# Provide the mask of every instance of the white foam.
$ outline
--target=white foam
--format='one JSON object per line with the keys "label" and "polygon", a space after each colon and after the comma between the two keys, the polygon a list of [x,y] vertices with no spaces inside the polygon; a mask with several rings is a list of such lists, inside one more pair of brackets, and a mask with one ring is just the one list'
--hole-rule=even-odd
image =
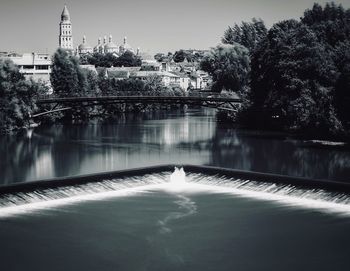
{"label": "white foam", "polygon": [[116,197],[122,197],[133,196],[143,193],[148,193],[154,190],[159,190],[179,196],[200,193],[223,193],[243,197],[276,202],[285,206],[290,206],[318,210],[350,216],[350,197],[344,194],[334,195],[322,190],[308,190],[297,188],[291,186],[244,180],[229,179],[221,177],[212,177],[200,174],[192,174],[186,175],[183,169],[175,168],[174,172],[169,176],[150,175],[145,177],[131,178],[124,180],[111,180],[88,184],[76,187],[65,187],[52,190],[47,190],[40,192],[36,191],[18,196],[14,195],[12,205],[0,207],[0,216],[9,216],[29,213],[40,210],[50,209],[65,205],[78,203],[93,200],[99,200]]}

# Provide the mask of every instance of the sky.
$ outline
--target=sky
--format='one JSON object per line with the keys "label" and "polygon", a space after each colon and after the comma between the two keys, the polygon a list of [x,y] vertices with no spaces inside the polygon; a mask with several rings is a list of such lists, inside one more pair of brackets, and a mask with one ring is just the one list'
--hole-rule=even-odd
{"label": "sky", "polygon": [[[254,17],[263,19],[268,27],[281,20],[293,18],[299,19],[306,8],[311,8],[315,0],[123,0],[0,0],[0,51],[15,51],[19,53],[34,52],[53,53],[58,46],[58,39],[60,16],[65,3],[70,13],[73,30],[74,46],[80,45],[84,34],[87,38],[87,43],[91,46],[96,46],[98,37],[112,34],[114,42],[118,45],[122,44],[123,37],[127,36],[129,44],[135,48],[140,47],[142,52],[152,53],[174,51],[180,49],[206,49],[215,46],[219,43],[225,29],[230,25],[244,21],[249,21]],[[350,8],[350,0],[333,1],[338,4],[342,4],[344,8]],[[322,5],[329,1],[317,0]]]}

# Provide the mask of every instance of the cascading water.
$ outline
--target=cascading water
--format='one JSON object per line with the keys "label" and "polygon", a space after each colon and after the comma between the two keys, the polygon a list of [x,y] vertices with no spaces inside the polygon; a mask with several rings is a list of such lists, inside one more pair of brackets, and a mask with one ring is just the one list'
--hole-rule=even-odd
{"label": "cascading water", "polygon": [[105,180],[78,185],[61,187],[49,189],[42,189],[29,192],[23,192],[0,195],[0,216],[22,213],[38,209],[45,209],[55,206],[90,200],[96,200],[109,197],[126,196],[153,190],[161,190],[177,195],[178,199],[175,202],[183,212],[178,213],[162,220],[158,223],[165,227],[168,221],[196,212],[196,206],[187,195],[198,193],[223,193],[232,194],[238,196],[255,198],[264,200],[275,201],[285,205],[326,210],[350,215],[350,195],[343,193],[338,193],[330,192],[320,189],[306,189],[300,188],[290,185],[259,181],[224,177],[225,176],[209,176],[204,174],[192,173],[186,174],[183,168],[175,168],[174,172],[170,174],[167,172],[124,178]]}
{"label": "cascading water", "polygon": [[174,202],[178,206],[179,211],[169,213],[168,215],[161,220],[157,221],[160,227],[160,233],[164,234],[172,231],[168,226],[169,222],[178,219],[189,216],[197,212],[197,208],[196,203],[187,196],[182,193],[188,191],[189,185],[186,181],[186,175],[183,168],[177,168],[176,166],[174,172],[170,176],[170,182],[163,184],[161,188],[169,192],[176,194],[177,198]]}
{"label": "cascading water", "polygon": [[180,184],[184,184],[186,181],[186,173],[185,173],[183,168],[179,169],[180,168],[175,167],[175,169],[173,173],[171,174],[170,179],[170,183],[176,186]]}
{"label": "cascading water", "polygon": [[85,184],[37,190],[29,192],[23,192],[0,195],[0,216],[7,216],[22,213],[30,212],[34,210],[43,209],[90,200],[95,200],[112,197],[122,196],[126,196],[141,192],[146,187],[149,189],[165,182],[168,178],[168,174],[161,173],[159,174],[145,175],[141,177],[115,178],[117,179],[104,180],[96,182],[92,182]]}

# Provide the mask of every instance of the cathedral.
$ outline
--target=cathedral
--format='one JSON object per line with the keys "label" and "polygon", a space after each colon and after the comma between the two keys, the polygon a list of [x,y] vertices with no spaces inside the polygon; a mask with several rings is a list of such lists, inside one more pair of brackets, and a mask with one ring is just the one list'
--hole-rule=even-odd
{"label": "cathedral", "polygon": [[[109,35],[107,43],[107,38],[108,37],[104,36],[103,43],[101,37],[99,38],[96,46],[92,47],[88,45],[85,34],[83,37],[82,43],[74,49],[73,42],[72,25],[69,12],[65,4],[61,16],[59,36],[59,47],[70,51],[78,56],[89,54],[97,53],[104,54],[110,53],[119,56],[128,51],[135,53],[134,49],[127,43],[127,39],[128,38],[124,37],[123,43],[119,46],[113,42],[112,35]],[[141,49],[137,48],[136,55],[140,55],[140,50]]]}

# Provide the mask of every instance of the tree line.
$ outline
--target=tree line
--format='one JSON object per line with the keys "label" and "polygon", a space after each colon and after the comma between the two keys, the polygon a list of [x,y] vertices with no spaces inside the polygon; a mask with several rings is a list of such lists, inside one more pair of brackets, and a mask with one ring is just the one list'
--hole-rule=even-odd
{"label": "tree line", "polygon": [[214,84],[213,89],[219,92],[223,89],[237,92],[246,100],[235,118],[242,123],[257,128],[267,128],[308,134],[314,136],[349,136],[350,122],[350,10],[334,3],[328,3],[323,7],[317,3],[310,9],[306,10],[300,20],[291,19],[276,23],[269,29],[265,28],[263,20],[257,19],[230,27],[225,31],[222,40],[222,44],[212,49],[204,58],[201,63],[202,69],[210,73],[213,77]]}
{"label": "tree line", "polygon": [[173,60],[176,63],[180,63],[186,60],[186,61],[191,62],[200,62],[204,56],[204,54],[205,54],[203,50],[198,50],[193,52],[192,50],[184,50],[182,49],[180,50],[173,52],[175,53],[169,52],[166,54],[162,53],[158,53],[154,55],[154,59],[158,61],[158,62],[162,62],[164,61],[168,62]]}
{"label": "tree line", "polygon": [[37,108],[36,103],[35,102],[38,94],[47,92],[48,88],[46,85],[41,82],[36,82],[31,79],[26,81],[25,77],[20,72],[18,67],[10,60],[6,60],[0,59],[0,133],[8,133],[25,127],[29,127],[31,123],[30,118],[32,114]]}
{"label": "tree line", "polygon": [[129,51],[127,51],[122,54],[123,55],[117,56],[111,53],[101,54],[102,53],[85,54],[79,57],[79,63],[83,65],[89,64],[98,67],[122,67],[122,66],[126,67],[141,66],[142,61],[140,57]]}
{"label": "tree line", "polygon": [[[58,49],[54,54],[53,59],[51,76],[51,82],[53,90],[53,94],[59,97],[99,96],[130,95],[136,95],[140,96],[149,95],[157,96],[166,94],[172,96],[181,96],[185,93],[178,87],[164,86],[161,76],[151,76],[144,80],[129,78],[121,80],[106,76],[106,67],[100,67],[97,72],[88,69],[82,68],[79,63],[79,59],[62,49]],[[140,107],[140,105],[129,105],[109,104],[92,107],[75,107],[71,110],[54,114],[43,118],[42,121],[56,121],[60,120],[69,121],[84,121],[89,119],[94,116],[108,118],[116,114],[127,111],[134,111],[160,109],[158,105],[149,105],[145,107]]]}

